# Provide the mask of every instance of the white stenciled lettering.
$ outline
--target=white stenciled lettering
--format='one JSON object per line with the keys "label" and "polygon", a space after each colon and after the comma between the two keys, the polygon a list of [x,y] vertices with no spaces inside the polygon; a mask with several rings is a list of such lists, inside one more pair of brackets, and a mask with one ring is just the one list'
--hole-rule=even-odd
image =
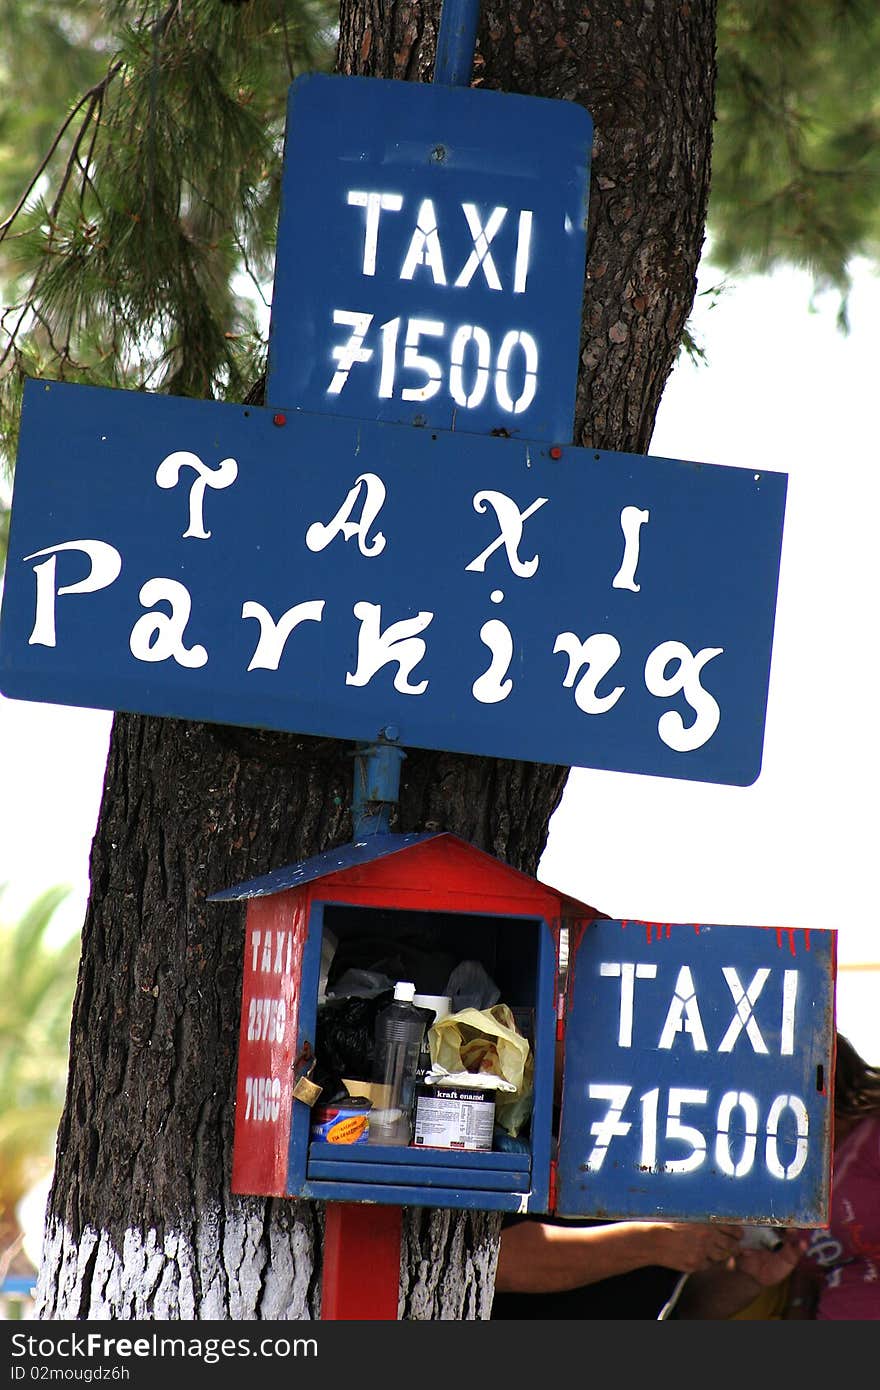
{"label": "white stenciled lettering", "polygon": [[365,208],[365,228],[362,273],[367,276],[374,276],[376,272],[379,224],[382,211],[400,211],[403,205],[403,198],[401,194],[350,190],[347,195],[348,204]]}
{"label": "white stenciled lettering", "polygon": [[146,662],[157,662],[173,659],[177,664],[190,669],[200,668],[208,662],[208,653],[204,646],[196,644],[189,648],[184,643],[184,632],[191,613],[191,597],[184,585],[172,579],[156,577],[147,581],[140,589],[139,598],[143,607],[150,607],[161,602],[167,602],[171,608],[170,615],[163,612],[144,614],[133,626],[129,640],[130,651],[136,659]]}
{"label": "white stenciled lettering", "polygon": [[414,668],[424,656],[426,645],[416,634],[427,628],[434,616],[431,612],[419,612],[416,617],[393,622],[385,631],[381,631],[381,605],[358,601],[353,610],[361,625],[358,637],[358,659],[355,673],[346,672],[346,685],[365,686],[384,665],[396,661],[398,668],[393,680],[394,688],[403,694],[422,695],[429,685],[428,679],[410,685],[409,678]]}
{"label": "white stenciled lettering", "polygon": [[682,966],[678,973],[674,993],[657,1047],[665,1050],[672,1047],[678,1033],[686,1032],[691,1034],[694,1051],[707,1051],[708,1047],[700,1013],[696,992],[690,967]]}
{"label": "white stenciled lettering", "polygon": [[657,1144],[658,1134],[659,1088],[654,1088],[640,1097],[642,1116],[642,1135],[640,1165],[644,1170],[678,1173],[690,1172],[701,1166],[705,1159],[707,1150],[706,1139],[702,1132],[694,1127],[681,1122],[682,1107],[686,1104],[705,1104],[708,1098],[707,1090],[672,1087],[668,1096],[665,1130],[665,1141],[678,1141],[685,1144],[689,1151],[685,1156],[666,1160],[658,1165]]}
{"label": "white stenciled lettering", "polygon": [[435,284],[443,285],[447,283],[434,205],[431,199],[424,199],[419,207],[416,226],[400,272],[400,279],[411,280],[419,266],[425,265],[431,270]]}
{"label": "white stenciled lettering", "polygon": [[505,494],[490,490],[486,490],[473,495],[473,509],[483,515],[489,505],[494,509],[500,529],[500,535],[465,567],[466,571],[484,572],[487,559],[503,545],[505,549],[510,567],[514,574],[524,578],[531,578],[538,569],[539,558],[537,554],[527,561],[520,560],[518,552],[523,530],[523,523],[542,507],[549,499],[542,497],[538,498],[522,513],[515,502]]}
{"label": "white stenciled lettering", "polygon": [[[384,482],[375,473],[364,473],[359,475],[336,514],[328,524],[314,522],[308,527],[305,538],[307,548],[315,553],[325,549],[337,535],[341,534],[346,542],[357,535],[359,552],[366,556],[377,556],[384,550],[386,542],[384,534],[380,531],[368,542],[369,532],[384,504],[386,493]],[[363,487],[364,492],[360,521],[353,521],[351,517]]]}
{"label": "white stenciled lettering", "polygon": [[497,233],[508,211],[506,207],[495,207],[484,227],[478,207],[472,203],[462,203],[462,209],[465,215],[474,245],[469,257],[455,282],[455,287],[464,287],[469,285],[478,267],[482,269],[486,282],[490,289],[500,291],[502,287],[493,258],[489,249],[489,245]]}
{"label": "white stenciled lettering", "polygon": [[[524,330],[511,330],[505,335],[498,353],[495,381],[496,398],[502,409],[515,414],[523,413],[532,403],[537,392],[538,349],[534,337]],[[524,364],[522,389],[518,397],[513,398],[508,381],[508,369],[511,357],[516,347],[522,351]]]}
{"label": "white stenciled lettering", "polygon": [[247,1041],[283,1042],[287,1011],[285,998],[251,998],[248,1006]]}
{"label": "white stenciled lettering", "polygon": [[620,567],[612,583],[612,587],[628,589],[634,592],[640,592],[640,585],[635,582],[635,575],[640,555],[640,537],[641,527],[648,522],[651,512],[632,506],[622,508],[620,522],[624,537],[624,552]]}
{"label": "white stenciled lettering", "polygon": [[[81,539],[54,544],[23,557],[25,563],[46,555],[50,558],[33,568],[36,578],[36,596],[34,625],[28,640],[29,645],[41,645],[52,647],[56,646],[56,598],[63,595],[90,593],[109,587],[121,573],[122,557],[114,547],[103,541],[92,539]],[[66,585],[56,586],[56,562],[58,552],[78,552],[86,557],[89,563],[88,573],[81,579]]]}
{"label": "white stenciled lettering", "polygon": [[616,1136],[626,1136],[632,1127],[630,1122],[624,1122],[620,1119],[632,1088],[628,1085],[591,1083],[588,1088],[589,1099],[605,1100],[609,1102],[608,1109],[603,1119],[591,1123],[590,1132],[597,1139],[586,1160],[585,1167],[588,1171],[597,1172],[601,1169],[611,1141]]}
{"label": "white stenciled lettering", "polygon": [[[807,1160],[808,1152],[809,1117],[803,1101],[796,1095],[783,1094],[775,1097],[768,1114],[766,1129],[765,1163],[772,1176],[790,1181],[799,1176]],[[780,1122],[785,1111],[790,1111],[794,1121],[796,1135],[794,1156],[786,1166],[780,1160],[778,1148],[778,1134]]]}
{"label": "white stenciled lettering", "polygon": [[351,328],[352,332],[347,341],[332,348],[331,356],[337,363],[337,369],[328,388],[328,394],[338,395],[341,391],[355,362],[369,362],[374,354],[372,348],[363,348],[363,343],[373,319],[373,313],[343,310],[339,309],[333,311],[333,322]]}
{"label": "white stenciled lettering", "polygon": [[792,1055],[794,1051],[795,1016],[799,977],[799,972],[795,970],[784,970],[780,1049],[780,1055]]}
{"label": "white stenciled lettering", "polygon": [[676,1173],[683,1173],[692,1171],[701,1166],[706,1156],[706,1140],[701,1131],[692,1126],[681,1124],[681,1111],[684,1104],[701,1105],[707,1103],[708,1093],[706,1089],[671,1087],[669,1093],[669,1097],[665,1139],[681,1141],[691,1150],[686,1156],[665,1161],[663,1166],[665,1172]]}
{"label": "white stenciled lettering", "polygon": [[[720,709],[714,697],[702,688],[700,674],[704,665],[722,653],[722,648],[706,648],[693,655],[684,643],[668,641],[661,644],[649,654],[645,667],[645,684],[650,693],[659,697],[669,697],[681,692],[697,716],[692,725],[686,728],[680,713],[670,710],[663,714],[658,722],[658,731],[663,742],[675,751],[683,752],[692,751],[702,746],[712,737],[720,721]],[[666,677],[666,666],[673,661],[678,661],[678,669],[672,677]]]}
{"label": "white stenciled lettering", "polygon": [[521,210],[518,221],[518,231],[514,274],[513,293],[525,293],[529,264],[533,214],[531,210]]}
{"label": "white stenciled lettering", "polygon": [[492,658],[489,668],[477,678],[472,687],[472,693],[477,700],[485,704],[497,703],[507,698],[514,686],[511,678],[504,679],[512,659],[514,648],[513,639],[509,629],[505,623],[496,619],[485,622],[480,631],[481,639],[491,652]]}
{"label": "white stenciled lettering", "polygon": [[399,316],[381,325],[380,330],[382,338],[381,349],[381,364],[378,394],[381,399],[389,399],[393,397],[396,371],[396,352],[401,320]]}
{"label": "white stenciled lettering", "polygon": [[182,468],[191,468],[198,474],[190,486],[188,527],[182,534],[183,538],[209,539],[212,533],[204,527],[204,501],[206,489],[226,489],[234,483],[238,475],[238,465],[234,458],[223,459],[214,469],[207,465],[195,454],[187,451],[176,451],[165,457],[157,468],[155,480],[161,489],[173,489],[178,483]]}
{"label": "white stenciled lettering", "polygon": [[732,1051],[735,1042],[740,1032],[745,1029],[755,1053],[767,1054],[768,1050],[752,1011],[753,1007],[771,972],[768,967],[757,970],[749,986],[744,991],[735,967],[723,967],[722,972],[736,1006],[736,1012],[718,1048],[719,1053]]}
{"label": "white stenciled lettering", "polygon": [[[470,410],[482,406],[493,378],[497,404],[506,414],[522,414],[534,402],[538,387],[538,346],[532,335],[523,330],[511,330],[504,335],[493,364],[493,346],[489,333],[479,325],[465,324],[453,329],[443,320],[397,317],[378,325],[379,374],[377,392],[379,399],[390,400],[398,394],[398,368],[419,372],[423,379],[416,384],[407,384],[399,390],[400,398],[407,401],[427,401],[446,388],[457,406]],[[374,316],[360,311],[334,310],[333,321],[353,328],[348,341],[331,349],[338,366],[327,392],[337,396],[343,389],[355,364],[373,361],[375,348],[365,344]],[[422,352],[421,340],[426,337],[445,340],[448,332],[453,335],[447,351],[445,342],[438,347],[439,357]],[[405,324],[402,363],[398,363],[398,347]]]}
{"label": "white stenciled lettering", "polygon": [[618,1033],[618,1046],[628,1048],[632,1046],[635,979],[652,979],[657,977],[657,965],[653,963],[609,962],[600,962],[599,972],[602,977],[621,979]]}
{"label": "white stenciled lettering", "polygon": [[264,973],[283,974],[290,973],[292,952],[293,936],[289,930],[269,930],[264,931],[254,930],[252,938],[252,970]]}
{"label": "white stenciled lettering", "polygon": [[251,600],[242,604],[242,619],[255,618],[260,624],[260,636],[247,670],[262,669],[277,670],[288,638],[293,630],[304,621],[321,622],[325,600],[305,601],[290,608],[275,622],[267,609],[261,603]]}
{"label": "white stenciled lettering", "polygon": [[[634,1136],[638,1143],[638,1165],[641,1172],[684,1174],[695,1172],[707,1161],[710,1143],[714,1149],[714,1165],[723,1178],[746,1179],[752,1173],[758,1160],[761,1126],[760,1101],[749,1091],[725,1090],[718,1103],[714,1118],[714,1136],[704,1133],[704,1126],[683,1122],[685,1107],[706,1107],[711,1093],[705,1088],[670,1086],[663,1111],[663,1091],[657,1086],[639,1096],[640,1120]],[[801,1175],[809,1155],[809,1112],[799,1095],[781,1094],[771,1102],[764,1129],[764,1159],[766,1170],[773,1178],[790,1181]],[[587,1087],[588,1098],[610,1102],[605,1117],[592,1123],[589,1133],[597,1138],[584,1166],[587,1171],[599,1171],[614,1137],[625,1137],[634,1127],[623,1119],[632,1089],[626,1085],[591,1085]]]}
{"label": "white stenciled lettering", "polygon": [[597,696],[597,685],[609,672],[619,659],[621,652],[620,644],[612,634],[604,633],[593,634],[583,642],[572,632],[557,634],[553,650],[554,654],[561,652],[567,654],[569,661],[568,667],[563,683],[564,688],[572,688],[580,670],[587,668],[575,687],[575,703],[586,714],[601,714],[612,708],[624,692],[625,686],[617,686],[607,696]]}
{"label": "white stenciled lettering", "polygon": [[276,1123],[279,1117],[280,1111],[281,1082],[279,1077],[262,1076],[258,1077],[246,1076],[245,1081],[246,1106],[244,1119],[259,1122]]}
{"label": "white stenciled lettering", "polygon": [[404,388],[401,393],[402,400],[425,401],[432,397],[439,391],[442,378],[442,370],[437,360],[419,352],[419,342],[422,335],[438,337],[442,336],[446,326],[441,322],[416,318],[411,318],[408,324],[403,357],[403,367],[423,373],[426,379],[421,386]]}
{"label": "white stenciled lettering", "polygon": [[[490,377],[491,345],[488,333],[482,328],[475,325],[463,325],[455,331],[450,350],[450,392],[456,404],[469,409],[478,407],[485,397]],[[465,351],[471,343],[476,348],[476,370],[473,375],[472,389],[468,392],[465,382],[464,371]]]}
{"label": "white stenciled lettering", "polygon": [[[504,287],[490,246],[495,240],[510,210],[506,207],[494,206],[484,222],[484,214],[475,203],[463,201],[460,205],[470,232],[472,248],[453,283],[456,288],[469,288],[479,270],[486,285],[492,291],[501,291]],[[435,283],[446,285],[447,280],[436,210],[432,199],[426,198],[420,202],[416,216],[416,223],[400,271],[400,279],[411,279],[422,264],[431,270]],[[349,206],[364,209],[361,271],[366,276],[375,277],[379,258],[379,236],[383,212],[401,212],[405,198],[398,192],[360,189],[346,191],[346,201]],[[530,260],[534,213],[529,209],[521,209],[517,215],[512,282],[512,293],[521,294],[526,291]]]}
{"label": "white stenciled lettering", "polygon": [[641,1114],[641,1143],[640,1164],[641,1170],[655,1171],[657,1162],[658,1114],[660,1093],[659,1088],[654,1088],[640,1097]]}
{"label": "white stenciled lettering", "polygon": [[[716,1133],[715,1160],[722,1174],[729,1177],[744,1177],[751,1171],[755,1160],[758,1124],[758,1104],[756,1098],[748,1092],[729,1091],[723,1095],[718,1109]],[[742,1151],[738,1160],[734,1160],[731,1153],[730,1140],[731,1117],[737,1108],[742,1112],[744,1128]]]}

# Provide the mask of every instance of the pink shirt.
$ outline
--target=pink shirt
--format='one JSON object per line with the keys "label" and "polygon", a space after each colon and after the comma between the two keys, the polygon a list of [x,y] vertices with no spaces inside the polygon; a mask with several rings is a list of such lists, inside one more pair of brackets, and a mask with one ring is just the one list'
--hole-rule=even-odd
{"label": "pink shirt", "polygon": [[829,1229],[812,1231],[806,1257],[817,1264],[825,1275],[816,1315],[817,1319],[854,1320],[880,1320],[880,1115],[863,1119],[845,1138],[835,1153],[832,1180],[831,1219]]}

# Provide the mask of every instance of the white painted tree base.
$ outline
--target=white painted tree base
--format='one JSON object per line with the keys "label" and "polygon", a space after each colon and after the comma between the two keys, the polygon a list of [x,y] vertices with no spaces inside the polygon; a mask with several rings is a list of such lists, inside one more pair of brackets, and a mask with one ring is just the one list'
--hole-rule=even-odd
{"label": "white painted tree base", "polygon": [[[126,1230],[120,1246],[108,1232],[87,1227],[77,1242],[58,1218],[48,1219],[35,1298],[35,1318],[46,1320],[312,1320],[320,1317],[320,1280],[316,1278],[312,1239],[321,1226],[314,1207],[293,1202],[263,1202],[254,1198],[225,1210],[202,1211],[189,1231]],[[414,1209],[405,1210],[399,1315],[409,1320],[481,1320],[489,1317],[497,1258],[499,1217],[488,1214]]]}
{"label": "white painted tree base", "polygon": [[126,1231],[121,1250],[108,1233],[87,1226],[77,1243],[59,1220],[48,1221],[35,1299],[35,1316],[40,1319],[136,1320],[279,1319],[307,1320],[316,1316],[313,1291],[312,1230],[315,1222],[298,1220],[292,1206],[281,1216],[268,1210],[270,1204],[256,1203],[226,1211],[202,1212],[191,1231]]}

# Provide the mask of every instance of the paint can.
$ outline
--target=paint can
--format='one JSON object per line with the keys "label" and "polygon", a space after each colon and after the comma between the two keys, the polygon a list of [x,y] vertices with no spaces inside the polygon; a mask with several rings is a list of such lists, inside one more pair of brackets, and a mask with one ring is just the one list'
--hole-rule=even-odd
{"label": "paint can", "polygon": [[413,1146],[461,1150],[491,1151],[495,1112],[494,1091],[475,1086],[435,1084],[421,1084],[416,1090]]}
{"label": "paint can", "polygon": [[345,1144],[367,1143],[369,1136],[369,1114],[373,1103],[365,1097],[347,1097],[341,1100],[326,1103],[313,1109],[310,1131],[312,1141]]}

